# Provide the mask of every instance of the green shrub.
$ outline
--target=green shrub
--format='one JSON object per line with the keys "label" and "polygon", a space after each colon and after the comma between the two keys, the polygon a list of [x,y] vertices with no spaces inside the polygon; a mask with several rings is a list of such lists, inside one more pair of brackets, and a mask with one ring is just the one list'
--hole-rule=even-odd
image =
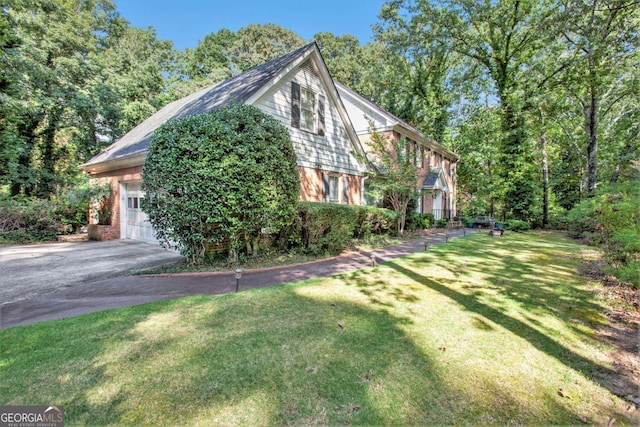
{"label": "green shrub", "polygon": [[569,220],[568,216],[566,212],[555,214],[550,215],[548,224],[548,228],[554,230],[568,230],[569,224]]}
{"label": "green shrub", "polygon": [[358,214],[357,223],[354,237],[364,239],[373,234],[387,234],[393,232],[396,228],[398,214],[392,210],[370,206],[352,206],[352,208],[357,210]]}
{"label": "green shrub", "polygon": [[623,281],[632,284],[636,288],[640,288],[640,262],[636,261],[628,264],[621,265],[617,267],[608,269],[610,273],[613,274]]}
{"label": "green shrub", "polygon": [[[433,226],[435,223],[436,222],[435,217],[433,213],[425,213],[424,215],[423,213],[423,218],[429,221],[430,226]],[[424,227],[427,228],[431,228],[429,227]]]}
{"label": "green shrub", "polygon": [[68,227],[55,202],[47,199],[27,198],[10,198],[0,200],[0,243],[25,243],[55,240],[57,235],[68,231]]}
{"label": "green shrub", "polygon": [[527,231],[531,229],[531,224],[528,222],[520,220],[512,219],[504,222],[506,228],[512,231],[519,232]]}
{"label": "green shrub", "polygon": [[235,260],[242,249],[251,254],[256,253],[261,238],[267,233],[275,233],[291,224],[295,216],[300,188],[295,152],[287,129],[276,119],[249,105],[237,104],[207,113],[189,116],[166,122],[155,131],[145,160],[142,188],[147,196],[143,201],[143,210],[147,213],[159,240],[175,243],[183,254],[192,262],[204,260],[206,248],[228,241],[230,246],[230,259]]}
{"label": "green shrub", "polygon": [[439,219],[435,221],[435,224],[437,228],[443,228],[447,227],[448,223],[448,220],[446,219]]}
{"label": "green shrub", "polygon": [[395,231],[398,213],[387,209],[365,206],[346,205],[311,202],[299,202],[298,213],[293,225],[284,232],[288,237],[289,245],[301,247],[305,252],[313,254],[322,254],[326,253],[335,254],[339,253],[346,248],[353,238],[366,238],[372,234],[385,234]]}
{"label": "green shrub", "polygon": [[412,210],[407,212],[405,219],[405,224],[404,229],[408,231],[415,231],[417,228],[421,226],[421,221],[420,214]]}
{"label": "green shrub", "polygon": [[568,231],[570,236],[582,239],[591,244],[601,246],[612,272],[623,280],[629,281],[640,288],[638,265],[640,254],[640,207],[640,187],[633,180],[601,188],[595,197],[585,200],[576,205],[568,214]]}
{"label": "green shrub", "polygon": [[640,255],[640,234],[637,229],[627,228],[614,231],[611,236],[605,243],[606,256],[609,261],[614,264],[625,264],[637,261]]}
{"label": "green shrub", "polygon": [[352,239],[356,231],[359,212],[351,206],[325,203],[301,203],[298,208],[298,212],[300,220],[300,234],[302,244],[306,251],[316,254],[327,252],[331,254],[335,254],[341,252]]}
{"label": "green shrub", "polygon": [[567,230],[570,237],[586,240],[590,244],[598,244],[602,242],[602,235],[603,228],[599,216],[599,207],[603,201],[596,197],[582,201],[573,207],[569,212],[567,217],[568,225]]}
{"label": "green shrub", "polygon": [[433,225],[433,223],[431,219],[427,216],[426,215],[428,214],[423,214],[422,223],[422,228],[424,229],[428,229],[432,227]]}
{"label": "green shrub", "polygon": [[55,186],[55,192],[47,199],[43,199],[18,196],[14,197],[0,197],[0,243],[24,243],[56,240],[56,235],[78,232],[82,226],[87,225],[90,200],[95,190],[89,187],[89,178],[85,176],[77,181],[64,186]]}
{"label": "green shrub", "polygon": [[405,228],[410,231],[413,231],[417,229],[426,229],[430,228],[434,221],[432,219],[434,214],[426,214],[414,212],[407,216],[407,222]]}

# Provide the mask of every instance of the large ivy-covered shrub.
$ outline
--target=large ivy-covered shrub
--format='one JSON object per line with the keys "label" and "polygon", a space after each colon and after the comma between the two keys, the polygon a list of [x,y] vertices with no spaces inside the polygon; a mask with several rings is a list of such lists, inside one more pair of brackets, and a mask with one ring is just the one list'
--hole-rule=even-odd
{"label": "large ivy-covered shrub", "polygon": [[287,129],[275,119],[254,107],[242,104],[237,104],[208,113],[190,116],[166,122],[156,130],[151,142],[143,170],[143,189],[147,195],[143,207],[156,231],[156,237],[167,244],[176,244],[183,255],[194,262],[204,259],[206,248],[225,242],[229,243],[232,258],[245,249],[250,253],[256,251],[261,235],[278,231],[290,224],[294,217],[299,196],[299,180],[294,149]]}

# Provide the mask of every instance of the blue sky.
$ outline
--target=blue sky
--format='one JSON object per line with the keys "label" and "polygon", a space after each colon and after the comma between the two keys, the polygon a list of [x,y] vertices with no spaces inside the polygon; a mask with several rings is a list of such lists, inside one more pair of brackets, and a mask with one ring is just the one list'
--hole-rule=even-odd
{"label": "blue sky", "polygon": [[357,37],[363,45],[374,37],[371,26],[377,22],[377,17],[384,0],[319,0],[313,1],[297,0],[179,0],[115,0],[119,13],[135,27],[154,27],[160,39],[168,39],[174,41],[174,47],[180,49],[195,47],[206,35],[224,28],[235,31],[247,25],[273,23],[293,31],[308,41],[318,32],[331,32],[337,35],[351,34]]}

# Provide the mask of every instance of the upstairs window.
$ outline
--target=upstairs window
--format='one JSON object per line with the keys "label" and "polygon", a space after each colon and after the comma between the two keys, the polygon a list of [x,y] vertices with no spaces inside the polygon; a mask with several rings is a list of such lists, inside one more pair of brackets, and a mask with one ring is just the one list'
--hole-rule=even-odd
{"label": "upstairs window", "polygon": [[323,136],[325,133],[325,98],[322,94],[318,94],[307,88],[301,87],[297,82],[291,82],[291,126],[300,129]]}
{"label": "upstairs window", "polygon": [[316,101],[316,94],[312,91],[305,88],[301,88],[301,100],[300,104],[301,114],[301,129],[311,132],[316,132],[315,122],[316,114],[315,115]]}

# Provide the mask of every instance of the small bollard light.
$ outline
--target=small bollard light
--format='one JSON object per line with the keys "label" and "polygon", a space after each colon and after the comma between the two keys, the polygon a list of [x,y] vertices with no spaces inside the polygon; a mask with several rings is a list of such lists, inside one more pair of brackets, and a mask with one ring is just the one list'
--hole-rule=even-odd
{"label": "small bollard light", "polygon": [[371,267],[375,267],[376,263],[376,260],[374,255],[373,254],[371,255],[370,256]]}
{"label": "small bollard light", "polygon": [[242,277],[243,270],[240,268],[239,268],[235,270],[236,286],[236,294],[239,290],[239,284],[240,280]]}
{"label": "small bollard light", "polygon": [[430,243],[426,242],[424,244],[424,250],[427,251],[428,249],[429,244]]}
{"label": "small bollard light", "polygon": [[466,237],[466,229],[463,229],[463,237]]}
{"label": "small bollard light", "polygon": [[449,234],[447,232],[445,235],[445,243],[448,243],[449,238]]}

